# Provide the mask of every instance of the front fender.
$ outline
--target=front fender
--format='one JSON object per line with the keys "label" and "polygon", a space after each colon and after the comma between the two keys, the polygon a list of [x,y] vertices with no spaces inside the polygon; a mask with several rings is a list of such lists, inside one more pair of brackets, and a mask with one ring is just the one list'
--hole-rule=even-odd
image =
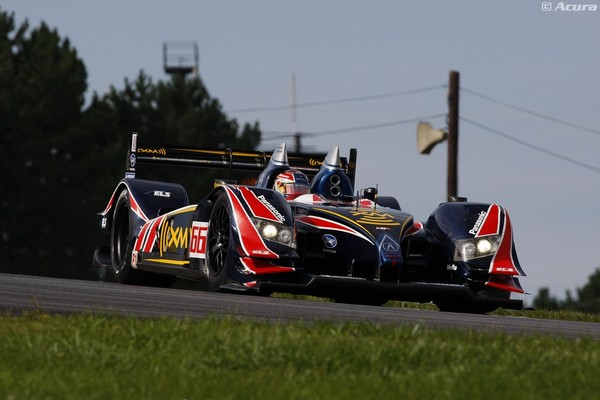
{"label": "front fender", "polygon": [[[525,275],[520,265],[515,248],[511,222],[507,211],[502,207],[496,204],[464,202],[453,202],[449,203],[442,203],[430,216],[426,225],[427,230],[442,244],[448,263],[464,263],[471,270],[485,271],[490,274],[501,275]],[[488,256],[470,259],[456,260],[457,243],[462,243],[470,240],[474,241],[497,236],[497,250]]]}

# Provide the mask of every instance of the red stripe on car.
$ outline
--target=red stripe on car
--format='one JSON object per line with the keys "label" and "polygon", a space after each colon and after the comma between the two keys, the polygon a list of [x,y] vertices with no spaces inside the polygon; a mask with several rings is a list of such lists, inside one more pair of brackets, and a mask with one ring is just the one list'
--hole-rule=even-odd
{"label": "red stripe on car", "polygon": [[146,236],[148,229],[151,224],[150,222],[147,222],[141,229],[137,238],[136,237],[136,242],[134,248],[135,251],[140,251],[144,241],[144,237]]}
{"label": "red stripe on car", "polygon": [[239,259],[240,260],[248,272],[259,275],[264,274],[270,274],[292,272],[296,270],[292,267],[278,266],[269,261],[253,258],[248,257],[244,257]]}
{"label": "red stripe on car", "polygon": [[517,293],[523,294],[525,292],[517,281],[513,277],[504,275],[492,275],[486,284],[486,285],[494,288]]}
{"label": "red stripe on car", "polygon": [[257,197],[255,193],[246,187],[240,187],[240,192],[244,200],[249,206],[252,212],[254,217],[255,217],[279,223],[283,222],[280,217],[279,217],[263,202],[267,200],[261,200]]}
{"label": "red stripe on car", "polygon": [[238,231],[238,236],[243,250],[246,255],[267,258],[280,258],[277,254],[268,249],[255,227],[239,199],[230,187],[224,187],[232,205],[232,212]]}
{"label": "red stripe on car", "polygon": [[504,211],[505,221],[499,247],[491,262],[489,271],[491,274],[512,275],[519,275],[519,272],[516,267],[512,257],[513,251],[513,247],[512,228],[508,214]]}
{"label": "red stripe on car", "polygon": [[500,230],[500,208],[497,204],[492,204],[488,209],[484,220],[481,227],[478,232],[476,236],[477,237],[492,235],[497,235]]}

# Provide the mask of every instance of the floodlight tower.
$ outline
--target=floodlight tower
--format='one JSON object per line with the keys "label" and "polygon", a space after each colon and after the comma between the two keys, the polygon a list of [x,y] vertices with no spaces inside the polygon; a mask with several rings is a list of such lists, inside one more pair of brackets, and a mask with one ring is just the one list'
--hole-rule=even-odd
{"label": "floodlight tower", "polygon": [[198,44],[194,41],[178,41],[174,42],[163,42],[163,56],[164,72],[170,75],[179,75],[185,78],[188,74],[192,74],[193,77],[197,77],[199,72],[198,66],[199,60]]}

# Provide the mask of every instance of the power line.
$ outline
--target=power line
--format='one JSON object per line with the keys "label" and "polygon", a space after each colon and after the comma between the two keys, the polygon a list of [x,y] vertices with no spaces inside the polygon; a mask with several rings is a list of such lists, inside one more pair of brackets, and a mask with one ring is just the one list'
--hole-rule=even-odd
{"label": "power line", "polygon": [[[334,104],[357,102],[422,93],[440,89],[447,88],[447,84],[442,84],[418,89],[339,99],[333,100],[308,102],[292,105],[238,109],[228,111],[240,113],[247,112],[289,110],[293,107],[300,108],[313,107]],[[490,102],[530,115],[577,129],[600,135],[600,130],[594,129],[521,107],[513,105],[461,86],[461,91]],[[529,148],[596,172],[600,172],[600,168],[576,160],[559,154],[514,137],[464,117],[459,118],[472,125],[505,138]],[[447,116],[445,113],[398,121],[314,132],[301,132],[300,135],[307,137],[321,136],[352,132],[376,129],[438,118]],[[297,136],[298,133],[269,131],[263,131],[263,134],[273,134],[277,136],[263,138],[263,141],[269,141]]]}
{"label": "power line", "polygon": [[[384,123],[360,126],[313,132],[301,132],[300,134],[308,137],[323,136],[344,133],[368,130],[376,129],[412,123],[418,122],[424,120],[429,120],[447,116],[446,113],[442,113],[403,120]],[[291,133],[270,131],[262,133],[271,133],[279,135],[262,139],[264,140],[271,140],[292,137],[296,134]]]}
{"label": "power line", "polygon": [[[336,99],[332,100],[319,101],[300,103],[295,105],[296,108],[304,108],[327,105],[366,101],[392,97],[396,97],[423,93],[447,87],[444,85],[437,85],[434,86],[417,89],[370,95],[357,97]],[[229,110],[226,112],[233,113],[258,112],[288,110],[292,108],[292,105],[283,105],[281,106],[246,108]]]}
{"label": "power line", "polygon": [[471,90],[467,88],[461,87],[461,91],[470,94],[474,96],[499,105],[527,114],[535,116],[539,118],[547,120],[567,126],[592,133],[600,135],[600,130],[594,129],[567,121],[551,116],[534,111],[521,107],[515,106],[510,104],[493,98]]}
{"label": "power line", "polygon": [[559,154],[522,140],[479,123],[464,117],[460,117],[461,120],[479,128],[507,139],[527,147],[565,161],[585,168],[596,172],[600,172],[600,168],[587,164],[565,156]]}

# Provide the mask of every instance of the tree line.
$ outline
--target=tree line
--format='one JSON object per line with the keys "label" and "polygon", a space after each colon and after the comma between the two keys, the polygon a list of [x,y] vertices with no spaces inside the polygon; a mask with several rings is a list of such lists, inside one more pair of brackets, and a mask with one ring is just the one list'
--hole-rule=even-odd
{"label": "tree line", "polygon": [[588,282],[581,287],[577,288],[574,293],[569,290],[565,291],[565,298],[561,299],[555,296],[551,295],[550,291],[548,287],[544,287],[539,290],[533,302],[534,308],[552,310],[570,310],[595,313],[600,313],[600,268],[597,268],[588,278]]}
{"label": "tree line", "polygon": [[[13,14],[0,9],[0,158],[2,178],[0,182],[0,272],[18,273],[86,279],[98,279],[99,273],[91,266],[97,213],[103,210],[117,182],[124,174],[126,148],[132,132],[139,132],[144,142],[179,144],[206,147],[226,147],[254,150],[261,141],[259,122],[240,126],[236,120],[227,117],[218,99],[211,96],[200,78],[187,78],[177,75],[166,81],[153,82],[142,70],[134,80],[125,79],[122,90],[111,86],[107,93],[93,95],[88,105],[84,103],[87,90],[87,72],[84,64],[67,38],[61,38],[57,31],[43,22],[37,27],[31,29],[27,21],[17,24]],[[558,309],[564,308],[600,312],[600,268],[576,291],[576,296],[567,291],[565,301],[551,296],[548,288],[540,289],[533,302],[535,308]],[[148,172],[148,178],[178,181],[185,186],[192,199],[198,198],[216,175],[165,168]]]}
{"label": "tree line", "polygon": [[[87,74],[85,66],[74,47],[46,24],[31,29],[27,21],[17,25],[13,14],[0,10],[0,142],[1,156],[0,242],[1,260],[0,271],[50,276],[94,279],[98,273],[91,267],[97,213],[103,210],[119,179],[124,176],[126,149],[132,132],[139,132],[143,142],[178,144],[206,147],[228,147],[252,150],[260,143],[261,133],[258,123],[241,125],[226,116],[218,99],[211,96],[201,79],[175,76],[167,81],[153,82],[142,70],[133,82],[125,78],[123,90],[112,87],[104,94],[94,94],[86,106]],[[201,194],[193,193],[193,187],[206,188],[212,178],[209,174],[187,171],[176,171],[177,180],[189,189],[191,198]],[[171,171],[149,171],[149,177],[159,179]]]}

